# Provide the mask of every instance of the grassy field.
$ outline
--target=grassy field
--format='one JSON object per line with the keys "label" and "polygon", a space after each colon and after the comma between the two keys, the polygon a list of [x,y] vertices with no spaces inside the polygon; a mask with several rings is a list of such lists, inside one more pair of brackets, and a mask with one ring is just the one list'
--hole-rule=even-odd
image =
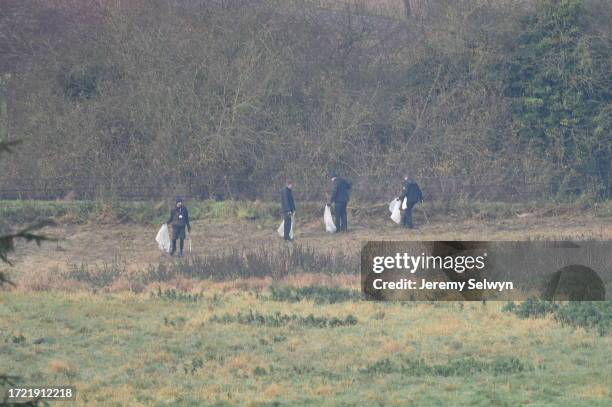
{"label": "grassy field", "polygon": [[[350,220],[351,233],[334,237],[324,233],[316,212],[299,217],[296,242],[302,257],[311,256],[320,269],[275,277],[263,271],[263,277],[196,279],[174,272],[178,263],[159,254],[153,240],[158,222],[107,220],[91,217],[76,221],[58,216],[59,223],[42,231],[60,240],[38,247],[20,243],[12,257],[15,265],[9,272],[17,287],[0,292],[0,373],[20,376],[23,384],[69,384],[77,386],[77,405],[240,405],[269,406],[292,405],[534,405],[610,405],[612,382],[609,367],[612,363],[611,313],[608,305],[598,326],[573,322],[584,310],[534,314],[524,307],[512,312],[505,302],[381,303],[361,301],[358,294],[359,279],[342,260],[357,256],[362,243],[368,240],[443,240],[612,239],[612,225],[607,214],[543,207],[509,209],[505,206],[489,210],[487,216],[430,213],[430,223],[417,211],[418,230],[407,232],[394,226],[376,211],[357,211]],[[220,270],[232,266],[230,251],[279,250],[283,247],[275,233],[278,221],[273,205],[263,204],[244,217],[244,207],[219,204],[216,210],[201,210],[193,223],[194,265],[213,257]]]}
{"label": "grassy field", "polygon": [[[607,203],[585,211],[574,205],[555,205],[544,203],[520,204],[486,203],[458,206],[450,208],[440,204],[426,206],[429,223],[420,208],[415,209],[415,221],[420,228],[413,231],[406,231],[391,222],[386,204],[373,207],[356,204],[352,205],[349,221],[350,233],[333,237],[323,231],[321,208],[315,204],[300,205],[296,217],[296,243],[323,252],[340,252],[355,256],[364,242],[371,240],[499,240],[612,239],[612,204]],[[160,224],[166,219],[167,206],[163,203],[119,203],[10,201],[0,203],[0,218],[15,227],[51,218],[57,224],[45,227],[41,232],[58,240],[39,247],[19,242],[13,255],[14,265],[9,274],[30,288],[37,289],[52,288],[62,283],[55,278],[62,271],[85,264],[91,267],[112,266],[114,262],[131,273],[136,273],[152,264],[164,263],[169,260],[161,256],[154,239]],[[251,249],[282,244],[275,230],[280,222],[277,205],[259,202],[245,203],[204,201],[188,203],[192,219],[192,255],[203,256],[237,248]]]}
{"label": "grassy field", "polygon": [[[79,405],[408,405],[560,405],[609,406],[612,337],[563,326],[550,319],[521,319],[500,310],[501,304],[403,304],[345,301],[333,304],[318,304],[308,299],[292,303],[271,300],[265,292],[210,290],[196,301],[128,294],[94,295],[83,293],[4,293],[0,313],[0,365],[31,383],[69,383],[77,386]],[[248,318],[250,311],[270,318]],[[275,318],[276,313],[304,318]],[[342,324],[350,317],[350,324]]]}

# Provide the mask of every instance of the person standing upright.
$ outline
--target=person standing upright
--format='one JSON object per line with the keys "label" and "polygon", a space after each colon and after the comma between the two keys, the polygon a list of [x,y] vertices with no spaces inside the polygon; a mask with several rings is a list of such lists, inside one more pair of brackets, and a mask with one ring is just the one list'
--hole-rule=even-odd
{"label": "person standing upright", "polygon": [[333,184],[331,193],[328,205],[334,205],[335,220],[338,232],[348,232],[347,217],[347,205],[350,198],[350,191],[352,186],[351,182],[339,176],[333,171],[330,175],[331,180]]}
{"label": "person standing upright", "polygon": [[191,230],[187,208],[183,204],[183,199],[177,196],[175,207],[170,212],[170,218],[166,223],[172,226],[172,235],[171,250],[170,254],[173,256],[176,250],[176,243],[178,239],[180,241],[179,256],[183,257],[184,242],[186,235],[185,230],[186,228],[189,233]]}
{"label": "person standing upright", "polygon": [[[405,199],[406,207],[403,214],[402,221],[403,226],[410,229],[414,228],[412,217],[412,210],[415,205],[420,202],[423,202],[422,192],[418,184],[409,176],[405,176],[402,191],[402,193],[398,199],[403,203]],[[402,203],[402,207],[404,206]]]}
{"label": "person standing upright", "polygon": [[290,236],[291,232],[293,216],[295,212],[295,206],[294,199],[292,193],[293,183],[291,180],[287,180],[285,187],[281,191],[281,208],[283,216],[284,224],[284,240],[288,241],[292,240]]}

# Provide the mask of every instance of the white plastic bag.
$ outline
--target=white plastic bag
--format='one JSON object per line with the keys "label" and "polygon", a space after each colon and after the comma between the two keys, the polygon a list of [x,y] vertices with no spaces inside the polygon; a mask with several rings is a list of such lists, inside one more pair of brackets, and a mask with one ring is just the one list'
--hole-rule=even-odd
{"label": "white plastic bag", "polygon": [[401,211],[400,213],[401,202],[400,200],[396,198],[390,204],[390,209],[393,205],[393,209],[391,211],[392,213],[390,217],[396,224],[400,224],[401,220]]}
{"label": "white plastic bag", "polygon": [[166,253],[170,253],[171,247],[171,243],[167,224],[163,224],[159,230],[157,234],[155,239],[160,249],[161,250]]}
{"label": "white plastic bag", "polygon": [[[290,239],[293,239],[294,237],[294,223],[295,223],[294,219],[294,215],[292,215],[291,219],[292,219],[290,231],[289,235]],[[277,228],[277,233],[278,233],[280,237],[284,237],[284,220],[283,220],[280,225],[278,229]]]}
{"label": "white plastic bag", "polygon": [[336,231],[336,227],[333,221],[330,208],[329,205],[326,205],[324,213],[324,221],[325,227],[327,232],[331,233],[335,233]]}
{"label": "white plastic bag", "polygon": [[404,210],[408,209],[407,208],[407,197],[405,197],[402,203],[401,209]]}

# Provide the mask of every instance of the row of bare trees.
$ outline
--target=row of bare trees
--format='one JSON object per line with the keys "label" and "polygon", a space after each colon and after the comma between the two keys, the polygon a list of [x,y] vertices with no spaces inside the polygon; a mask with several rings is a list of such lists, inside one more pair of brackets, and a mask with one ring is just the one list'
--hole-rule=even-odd
{"label": "row of bare trees", "polygon": [[[507,74],[521,21],[533,11],[533,1],[437,0],[404,0],[405,16],[377,12],[364,1],[337,2],[337,7],[319,7],[308,1],[240,0],[145,1],[65,0],[5,0],[0,6],[0,65],[5,113],[2,123],[9,138],[24,138],[27,142],[0,169],[0,196],[54,198],[73,190],[80,199],[116,194],[127,197],[163,196],[172,192],[204,197],[271,198],[287,176],[296,180],[303,198],[322,199],[328,170],[334,169],[354,180],[356,194],[367,201],[395,194],[399,178],[406,172],[421,180],[430,198],[522,199],[585,191],[588,185],[603,182],[585,170],[566,184],[563,176],[572,169],[557,162],[554,151],[545,154],[531,149],[517,137],[511,100],[506,93]],[[595,21],[592,30],[610,33]]]}

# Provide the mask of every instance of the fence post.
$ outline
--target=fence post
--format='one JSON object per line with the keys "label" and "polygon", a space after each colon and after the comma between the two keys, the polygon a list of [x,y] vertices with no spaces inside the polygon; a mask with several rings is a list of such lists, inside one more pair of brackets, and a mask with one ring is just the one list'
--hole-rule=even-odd
{"label": "fence post", "polygon": [[8,92],[7,89],[8,85],[8,81],[10,77],[10,74],[5,74],[0,77],[0,140],[8,140],[8,134],[9,136],[8,127],[8,107],[7,96]]}

